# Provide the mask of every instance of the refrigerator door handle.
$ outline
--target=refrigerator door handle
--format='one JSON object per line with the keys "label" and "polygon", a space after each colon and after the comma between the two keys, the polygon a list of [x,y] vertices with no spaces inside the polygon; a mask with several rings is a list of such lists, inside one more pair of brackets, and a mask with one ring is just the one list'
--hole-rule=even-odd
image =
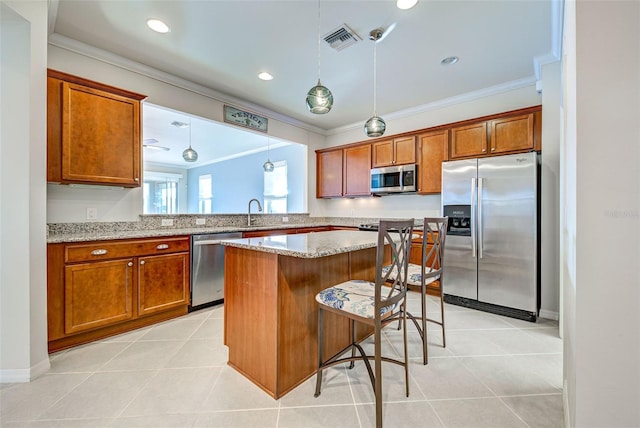
{"label": "refrigerator door handle", "polygon": [[475,219],[476,215],[476,188],[477,190],[476,182],[476,178],[471,178],[471,217],[470,221],[471,229],[471,237],[472,253],[472,257],[475,258],[477,253],[476,242],[476,223]]}
{"label": "refrigerator door handle", "polygon": [[483,197],[483,178],[478,178],[478,198],[477,202],[478,220],[477,222],[478,226],[478,257],[483,259],[483,217],[482,213]]}

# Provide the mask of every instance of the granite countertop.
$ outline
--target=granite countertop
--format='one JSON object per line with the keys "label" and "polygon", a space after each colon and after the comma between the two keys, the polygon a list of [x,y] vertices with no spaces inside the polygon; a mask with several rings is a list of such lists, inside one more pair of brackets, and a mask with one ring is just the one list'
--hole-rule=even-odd
{"label": "granite countertop", "polygon": [[[362,224],[373,223],[378,223],[379,218],[311,217],[307,214],[288,214],[284,215],[270,214],[263,214],[254,216],[255,224],[247,226],[247,214],[211,215],[148,215],[140,216],[140,221],[71,223],[48,223],[47,228],[47,243],[51,244],[126,239],[197,235],[203,234],[258,231],[262,230],[293,229],[316,227],[336,226],[357,227]],[[171,225],[165,226],[164,221],[171,218]],[[421,225],[421,220],[416,220],[416,231]],[[205,224],[197,224],[198,219]]]}
{"label": "granite countertop", "polygon": [[221,240],[222,245],[295,257],[306,258],[317,258],[347,252],[376,247],[378,234],[370,231],[338,230],[334,231],[316,232],[291,235],[283,235],[227,240]]}
{"label": "granite countertop", "polygon": [[104,230],[86,231],[71,233],[62,233],[48,236],[47,243],[58,243],[126,239],[155,237],[176,236],[217,233],[234,232],[241,232],[266,230],[329,226],[331,224],[325,223],[314,223],[312,224],[289,224],[258,226],[226,226],[204,227],[170,228],[141,229],[137,230]]}

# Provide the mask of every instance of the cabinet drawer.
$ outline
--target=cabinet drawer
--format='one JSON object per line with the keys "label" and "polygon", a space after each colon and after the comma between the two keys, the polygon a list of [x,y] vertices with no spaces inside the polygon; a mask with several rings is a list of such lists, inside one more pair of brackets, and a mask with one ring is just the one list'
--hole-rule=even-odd
{"label": "cabinet drawer", "polygon": [[119,241],[96,243],[72,244],[65,246],[65,263],[69,263],[111,259],[125,257],[130,257],[146,255],[152,255],[188,251],[190,246],[190,242],[188,237],[177,238],[173,238],[142,240]]}

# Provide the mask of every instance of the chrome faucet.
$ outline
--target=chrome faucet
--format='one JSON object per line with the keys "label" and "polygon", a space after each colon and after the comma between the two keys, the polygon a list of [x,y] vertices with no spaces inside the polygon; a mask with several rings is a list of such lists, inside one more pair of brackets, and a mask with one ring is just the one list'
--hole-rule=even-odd
{"label": "chrome faucet", "polygon": [[248,204],[248,214],[247,225],[250,226],[251,226],[252,221],[251,214],[251,204],[254,200],[258,205],[258,208],[259,212],[262,212],[262,208],[260,202],[256,199],[254,198],[250,200]]}

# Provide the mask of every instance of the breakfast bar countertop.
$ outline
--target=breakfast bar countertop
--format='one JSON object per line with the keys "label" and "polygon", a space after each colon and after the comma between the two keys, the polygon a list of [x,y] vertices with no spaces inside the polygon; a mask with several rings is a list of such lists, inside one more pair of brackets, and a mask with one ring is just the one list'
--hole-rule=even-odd
{"label": "breakfast bar countertop", "polygon": [[227,240],[221,240],[222,245],[301,258],[316,258],[376,247],[378,234],[367,231],[345,230],[338,230],[334,231],[316,232],[288,235],[280,235]]}

